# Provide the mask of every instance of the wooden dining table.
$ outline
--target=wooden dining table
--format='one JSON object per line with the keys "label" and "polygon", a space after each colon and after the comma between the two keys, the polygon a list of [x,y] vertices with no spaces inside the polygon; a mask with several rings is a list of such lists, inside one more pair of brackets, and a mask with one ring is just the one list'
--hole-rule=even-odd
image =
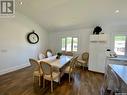
{"label": "wooden dining table", "polygon": [[73,57],[71,56],[69,56],[63,55],[59,57],[61,58],[57,59],[56,60],[57,55],[50,57],[39,60],[39,62],[42,61],[49,63],[50,65],[58,71],[60,72],[60,74],[61,78],[64,73],[64,71],[67,65],[68,67],[69,63]]}

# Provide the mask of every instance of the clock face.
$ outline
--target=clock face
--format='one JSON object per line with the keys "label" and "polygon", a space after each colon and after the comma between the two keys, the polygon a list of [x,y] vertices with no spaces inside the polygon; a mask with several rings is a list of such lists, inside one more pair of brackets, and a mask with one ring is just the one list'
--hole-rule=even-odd
{"label": "clock face", "polygon": [[32,32],[27,35],[27,39],[29,43],[34,44],[38,42],[39,40],[39,36],[34,32]]}

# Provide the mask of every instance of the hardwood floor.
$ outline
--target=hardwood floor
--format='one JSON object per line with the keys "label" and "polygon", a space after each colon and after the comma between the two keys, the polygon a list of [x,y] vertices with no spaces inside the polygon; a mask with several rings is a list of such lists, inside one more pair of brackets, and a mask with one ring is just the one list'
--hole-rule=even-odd
{"label": "hardwood floor", "polygon": [[[87,70],[78,69],[76,73],[73,75],[73,79],[72,79],[70,84],[68,81],[68,75],[64,75],[61,80],[61,84],[59,85],[58,83],[54,83],[54,91],[52,94],[50,91],[50,82],[46,81],[46,87],[44,90],[43,87],[38,87],[38,84],[36,80],[33,85],[32,71],[32,67],[28,67],[5,75],[0,76],[0,95],[100,95],[99,93],[101,85],[102,85],[103,79],[103,75],[98,73],[90,72]],[[36,79],[37,81],[37,78]]]}

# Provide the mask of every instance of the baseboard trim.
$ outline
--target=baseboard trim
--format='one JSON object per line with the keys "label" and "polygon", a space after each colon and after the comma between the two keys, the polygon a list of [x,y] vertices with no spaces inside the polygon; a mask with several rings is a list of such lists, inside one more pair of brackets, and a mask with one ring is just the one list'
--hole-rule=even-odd
{"label": "baseboard trim", "polygon": [[30,64],[28,62],[27,64],[23,64],[18,66],[11,67],[3,70],[0,70],[0,75],[6,74],[20,69],[30,66]]}
{"label": "baseboard trim", "polygon": [[104,76],[104,73],[102,72],[95,71],[87,69],[91,72],[98,73],[99,74],[103,74]]}

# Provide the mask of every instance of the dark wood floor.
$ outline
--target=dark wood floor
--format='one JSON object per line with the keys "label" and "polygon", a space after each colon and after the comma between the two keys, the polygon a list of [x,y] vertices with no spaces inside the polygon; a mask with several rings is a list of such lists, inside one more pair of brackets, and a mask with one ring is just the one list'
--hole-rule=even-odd
{"label": "dark wood floor", "polygon": [[42,87],[38,87],[38,84],[36,80],[34,84],[33,85],[32,72],[32,67],[28,67],[23,69],[4,75],[0,76],[0,95],[100,95],[99,93],[101,85],[102,85],[103,79],[103,75],[98,73],[90,72],[87,70],[78,69],[76,73],[74,74],[73,79],[70,84],[68,81],[68,75],[64,75],[61,80],[61,84],[54,83],[54,91],[52,94],[50,91],[50,82],[46,81],[46,87],[44,90]]}

